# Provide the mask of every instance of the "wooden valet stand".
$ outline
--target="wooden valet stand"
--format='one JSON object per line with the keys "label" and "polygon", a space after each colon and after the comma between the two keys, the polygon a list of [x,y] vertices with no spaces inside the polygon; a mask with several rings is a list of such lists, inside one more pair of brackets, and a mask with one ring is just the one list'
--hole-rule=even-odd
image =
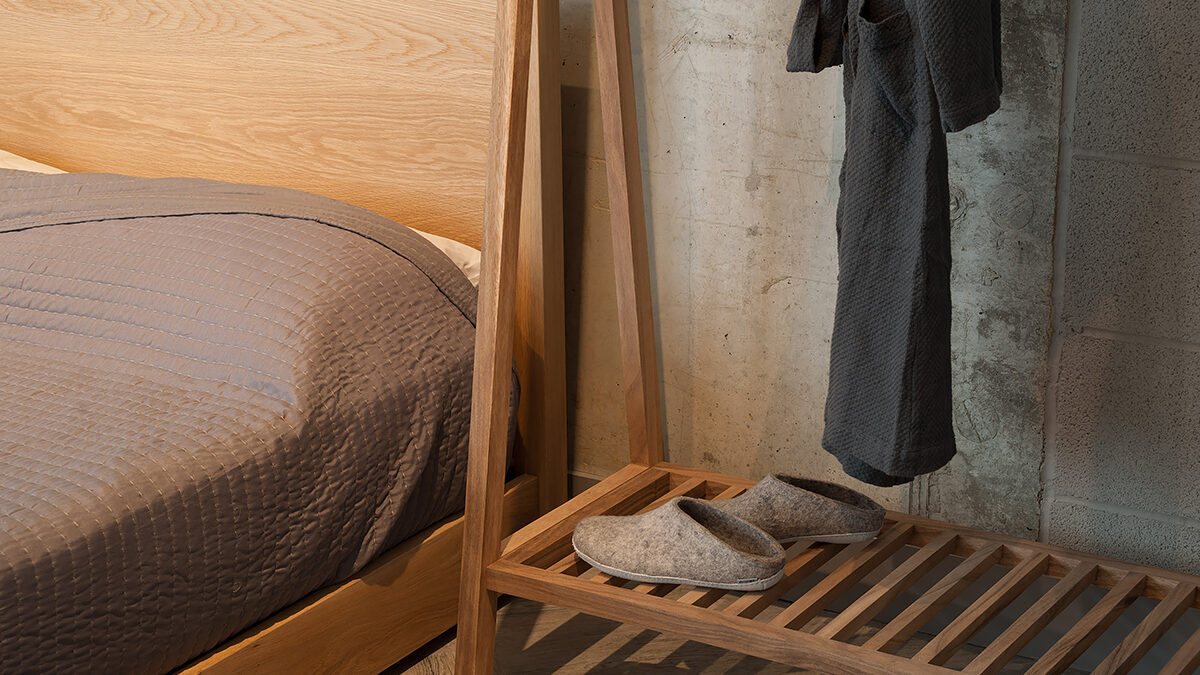
{"label": "wooden valet stand", "polygon": [[[605,480],[513,534],[501,552],[500,527],[505,466],[513,322],[512,317],[519,201],[520,131],[517,112],[492,129],[507,132],[505,144],[492,154],[500,181],[489,192],[480,301],[457,656],[458,674],[490,673],[493,667],[497,596],[509,594],[651,629],[675,633],[697,641],[824,673],[959,673],[944,665],[953,658],[969,673],[997,673],[1089,586],[1108,590],[1098,603],[1085,610],[1048,651],[1021,663],[1027,673],[1062,673],[1141,596],[1159,601],[1133,630],[1111,641],[1111,652],[1095,672],[1122,673],[1131,669],[1187,609],[1198,607],[1199,577],[1085,554],[900,513],[889,513],[882,533],[873,541],[847,545],[796,545],[790,548],[783,581],[766,591],[745,593],[674,585],[635,584],[596,572],[574,555],[570,539],[576,522],[589,515],[643,513],[680,494],[709,499],[731,498],[752,485],[753,481],[665,463],[627,6],[625,0],[595,0],[595,18],[631,462]],[[1053,585],[985,647],[958,654],[965,643],[1043,576]],[[993,567],[1003,572],[934,636],[906,642]],[[1162,672],[1184,674],[1200,667],[1200,634],[1190,635]],[[909,590],[917,597],[887,621],[872,621]],[[830,606],[864,580],[872,586],[838,612]],[[787,603],[783,596],[811,577],[808,589]],[[906,547],[911,554],[895,567],[886,563]],[[528,13],[525,9],[513,24],[520,35]],[[804,629],[818,615],[826,620]],[[523,93],[512,99],[519,108]]]}

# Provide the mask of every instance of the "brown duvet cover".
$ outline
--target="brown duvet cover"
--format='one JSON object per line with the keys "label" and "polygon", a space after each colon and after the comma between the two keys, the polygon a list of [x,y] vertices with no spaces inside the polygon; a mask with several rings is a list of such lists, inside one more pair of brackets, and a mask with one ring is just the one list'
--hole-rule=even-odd
{"label": "brown duvet cover", "polygon": [[313,590],[351,575],[383,550],[462,507],[476,292],[455,266],[422,237],[377,215],[327,199],[285,190],[184,179],[143,179],[93,174],[49,176],[0,169],[0,672],[158,672],[174,668]]}

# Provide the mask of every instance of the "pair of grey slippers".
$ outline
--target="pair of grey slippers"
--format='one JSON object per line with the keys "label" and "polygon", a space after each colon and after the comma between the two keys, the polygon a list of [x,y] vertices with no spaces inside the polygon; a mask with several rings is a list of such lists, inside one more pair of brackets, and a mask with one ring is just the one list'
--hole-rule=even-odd
{"label": "pair of grey slippers", "polygon": [[771,474],[736,498],[714,502],[688,497],[677,497],[646,513],[632,516],[594,516],[581,520],[574,529],[573,544],[576,554],[588,564],[614,577],[652,584],[684,584],[729,590],[758,591],[771,587],[783,577],[786,558],[781,544],[803,541],[846,544],[871,539],[879,533],[886,513],[882,506],[860,493],[835,483]]}

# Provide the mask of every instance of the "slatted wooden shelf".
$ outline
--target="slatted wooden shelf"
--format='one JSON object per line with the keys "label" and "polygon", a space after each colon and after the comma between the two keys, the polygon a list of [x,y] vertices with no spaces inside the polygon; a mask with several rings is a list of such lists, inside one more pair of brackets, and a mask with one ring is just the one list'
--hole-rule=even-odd
{"label": "slatted wooden shelf", "polygon": [[[764,592],[745,593],[672,585],[633,584],[593,570],[574,555],[570,541],[575,523],[592,514],[639,514],[681,494],[708,499],[729,499],[753,484],[749,481],[667,464],[650,467],[631,465],[526,528],[487,571],[488,586],[494,590],[656,630],[679,632],[712,645],[823,672],[868,673],[922,673],[957,672],[942,666],[1037,580],[1047,577],[1058,581],[977,654],[962,672],[985,674],[998,672],[1090,586],[1108,591],[1028,672],[1062,673],[1115,622],[1122,612],[1139,596],[1159,601],[1143,621],[1116,643],[1096,673],[1127,673],[1188,608],[1200,608],[1200,577],[1127,563],[899,513],[890,513],[882,534],[869,543],[846,545],[796,545],[791,548],[783,581]],[[988,572],[996,577],[997,568],[1003,573],[909,659],[893,653]],[[1200,665],[1200,632],[1192,635],[1163,672],[1189,674]],[[929,586],[888,622],[875,621],[887,607],[924,586]],[[867,580],[870,588],[839,611],[833,610],[852,588]],[[863,642],[860,630],[873,621],[880,626]],[[766,608],[783,604],[782,611],[763,614]],[[911,554],[894,565],[901,550]]]}

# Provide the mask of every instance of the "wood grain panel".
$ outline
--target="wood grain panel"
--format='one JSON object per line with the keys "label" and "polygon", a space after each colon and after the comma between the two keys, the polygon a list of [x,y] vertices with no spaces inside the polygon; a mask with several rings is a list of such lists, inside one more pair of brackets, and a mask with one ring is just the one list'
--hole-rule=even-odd
{"label": "wood grain panel", "polygon": [[482,221],[496,4],[488,0],[391,1],[269,0],[98,0],[93,2],[0,0],[0,126],[0,147],[70,171],[100,171],[152,176],[181,175],[291,187],[330,196],[371,209],[402,223],[479,246]]}

